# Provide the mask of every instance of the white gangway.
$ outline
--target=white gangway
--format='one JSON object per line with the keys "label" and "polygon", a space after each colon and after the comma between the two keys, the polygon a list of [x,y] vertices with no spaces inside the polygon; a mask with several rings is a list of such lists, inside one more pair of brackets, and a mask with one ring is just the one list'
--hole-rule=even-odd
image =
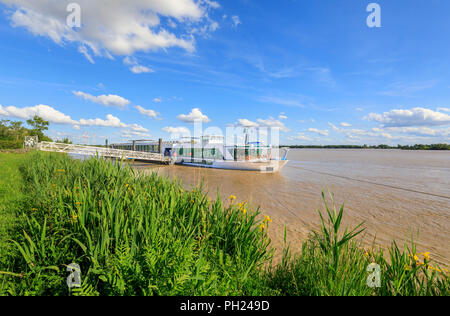
{"label": "white gangway", "polygon": [[173,164],[174,160],[170,157],[166,157],[162,154],[136,151],[114,149],[103,147],[99,147],[79,145],[59,143],[49,142],[39,142],[37,145],[37,149],[42,151],[49,152],[69,153],[74,154],[84,155],[105,157],[110,158],[114,158],[143,161],[160,163],[165,164]]}

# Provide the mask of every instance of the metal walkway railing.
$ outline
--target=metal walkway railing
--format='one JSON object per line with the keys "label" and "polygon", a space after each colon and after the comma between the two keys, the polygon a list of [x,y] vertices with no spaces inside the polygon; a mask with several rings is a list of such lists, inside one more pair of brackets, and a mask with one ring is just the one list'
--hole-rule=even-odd
{"label": "metal walkway railing", "polygon": [[99,147],[86,146],[80,145],[58,143],[48,142],[40,142],[37,146],[38,150],[49,152],[53,152],[70,153],[75,154],[106,157],[110,158],[131,159],[168,164],[172,164],[174,160],[170,157],[165,157],[163,154],[134,151],[123,150]]}

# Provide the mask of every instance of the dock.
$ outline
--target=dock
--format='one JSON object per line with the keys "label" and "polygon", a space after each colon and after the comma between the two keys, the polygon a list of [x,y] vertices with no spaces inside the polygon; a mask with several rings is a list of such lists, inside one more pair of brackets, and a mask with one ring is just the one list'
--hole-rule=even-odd
{"label": "dock", "polygon": [[59,143],[49,142],[39,142],[37,145],[37,149],[41,151],[48,152],[66,153],[82,155],[103,157],[108,158],[115,158],[120,159],[135,160],[152,163],[166,164],[168,165],[174,163],[174,161],[171,157],[167,157],[160,153],[154,153],[137,151],[116,149],[105,147],[99,147],[79,145]]}

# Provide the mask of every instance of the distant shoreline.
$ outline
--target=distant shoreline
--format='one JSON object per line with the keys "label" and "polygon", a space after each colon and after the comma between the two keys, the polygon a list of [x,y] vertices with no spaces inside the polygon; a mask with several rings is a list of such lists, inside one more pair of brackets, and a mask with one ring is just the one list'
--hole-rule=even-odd
{"label": "distant shoreline", "polygon": [[283,145],[279,147],[285,147],[293,149],[389,149],[410,150],[450,150],[450,144],[437,144],[425,145],[421,144],[411,145],[404,145],[392,146],[386,145],[380,144],[382,145],[367,146],[369,145]]}

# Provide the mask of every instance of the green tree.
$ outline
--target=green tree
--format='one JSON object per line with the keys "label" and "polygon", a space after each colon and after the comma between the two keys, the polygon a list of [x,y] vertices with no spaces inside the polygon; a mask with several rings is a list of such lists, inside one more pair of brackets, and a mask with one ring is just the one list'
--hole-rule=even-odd
{"label": "green tree", "polygon": [[39,137],[39,141],[50,141],[52,140],[48,137],[44,135],[44,131],[48,130],[48,126],[50,125],[49,121],[46,121],[42,118],[36,115],[35,115],[33,119],[31,119],[27,120],[27,124],[31,126],[32,128],[31,132],[31,136],[37,136]]}

